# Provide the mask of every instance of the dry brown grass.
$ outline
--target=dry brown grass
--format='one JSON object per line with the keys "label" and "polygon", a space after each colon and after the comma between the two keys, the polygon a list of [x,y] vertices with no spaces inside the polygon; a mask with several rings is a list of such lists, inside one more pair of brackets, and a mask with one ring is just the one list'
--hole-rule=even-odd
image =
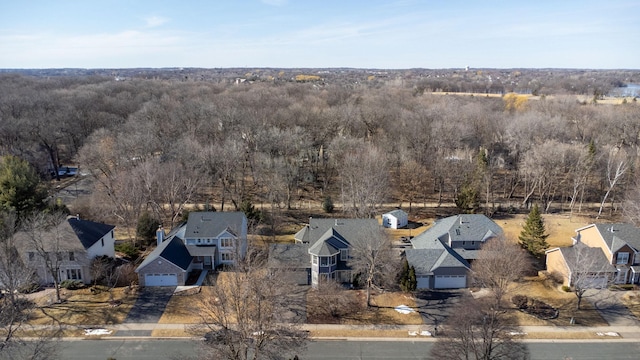
{"label": "dry brown grass", "polygon": [[186,329],[156,329],[151,332],[151,336],[154,337],[193,337],[194,335],[189,333]]}
{"label": "dry brown grass", "polygon": [[[550,214],[543,214],[546,229],[549,236],[547,240],[551,248],[552,247],[570,246],[572,243],[571,237],[575,236],[575,230],[593,222],[587,217],[574,216],[570,218],[568,215]],[[526,221],[527,214],[518,214],[506,219],[500,219],[495,221],[504,231],[507,238],[517,241],[520,233]]]}
{"label": "dry brown grass", "polygon": [[213,295],[213,290],[211,286],[202,286],[200,293],[189,295],[173,295],[167,306],[163,315],[158,322],[161,324],[195,324],[202,321],[201,313],[203,304],[202,300]]}
{"label": "dry brown grass", "polygon": [[116,324],[121,323],[127,315],[135,302],[136,296],[132,294],[127,295],[125,292],[126,287],[113,289],[113,299],[121,304],[117,306],[112,306],[109,302],[109,293],[105,291],[96,294],[92,294],[89,288],[77,290],[61,290],[63,294],[64,302],[59,304],[56,303],[48,304],[54,295],[51,294],[46,297],[35,300],[40,307],[40,311],[34,313],[34,316],[29,323],[38,325],[45,324],[49,324],[53,321],[71,325]]}
{"label": "dry brown grass", "polygon": [[635,317],[640,319],[640,291],[629,291],[621,297],[622,302],[632,313]]}
{"label": "dry brown grass", "polygon": [[402,314],[396,311],[395,307],[401,305],[405,305],[412,308],[416,306],[414,298],[404,293],[398,292],[388,292],[380,294],[373,294],[370,308],[366,308],[366,295],[364,291],[360,290],[350,290],[345,292],[342,296],[347,296],[354,297],[353,301],[349,301],[354,306],[338,318],[328,318],[316,314],[315,306],[318,306],[318,301],[325,301],[322,297],[318,298],[317,292],[309,292],[307,296],[307,317],[309,323],[337,323],[351,325],[373,325],[378,324],[401,325],[418,325],[422,324],[422,318],[420,314],[416,312],[408,314]]}
{"label": "dry brown grass", "polygon": [[[504,300],[503,304],[510,307],[508,314],[510,321],[514,324],[524,326],[564,326],[569,325],[573,316],[576,325],[587,326],[604,326],[608,325],[607,323],[588,301],[582,301],[581,310],[576,310],[577,298],[573,293],[562,291],[559,286],[549,279],[543,279],[539,277],[531,277],[524,279],[522,283],[515,284],[508,298]],[[511,297],[517,294],[524,295],[542,301],[551,306],[559,310],[559,315],[556,319],[546,320],[542,320],[520,311],[515,308],[511,302]]]}

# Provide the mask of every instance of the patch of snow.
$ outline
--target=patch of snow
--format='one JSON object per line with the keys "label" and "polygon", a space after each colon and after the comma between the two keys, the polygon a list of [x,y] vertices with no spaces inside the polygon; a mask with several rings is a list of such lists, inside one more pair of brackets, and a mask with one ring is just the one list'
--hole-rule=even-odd
{"label": "patch of snow", "polygon": [[406,305],[400,305],[395,307],[395,311],[396,311],[402,314],[409,314],[416,311]]}
{"label": "patch of snow", "polygon": [[113,332],[111,330],[105,329],[85,329],[84,334],[86,336],[108,335],[109,335]]}
{"label": "patch of snow", "polygon": [[516,331],[512,331],[508,333],[510,334],[508,335],[515,336],[520,336],[527,335],[527,333],[525,332]]}
{"label": "patch of snow", "polygon": [[408,331],[408,335],[411,336],[417,336],[418,332],[417,334],[417,331]]}
{"label": "patch of snow", "polygon": [[430,331],[424,330],[420,332],[420,336],[432,336],[432,333]]}
{"label": "patch of snow", "polygon": [[616,332],[597,332],[596,335],[599,336],[604,336],[619,337],[620,335]]}

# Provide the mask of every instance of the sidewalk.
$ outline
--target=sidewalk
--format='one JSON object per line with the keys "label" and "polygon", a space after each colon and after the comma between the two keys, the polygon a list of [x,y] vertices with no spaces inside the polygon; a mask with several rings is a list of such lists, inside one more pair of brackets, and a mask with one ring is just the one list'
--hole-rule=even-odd
{"label": "sidewalk", "polygon": [[[524,341],[536,341],[536,339],[558,342],[593,341],[599,341],[593,338],[584,339],[577,335],[575,339],[570,338],[562,339],[550,339],[546,337],[536,338],[534,334],[565,333],[586,334],[593,335],[597,333],[602,333],[602,339],[609,341],[640,341],[640,326],[604,326],[594,327],[572,326],[523,326],[518,328],[520,333],[533,335]],[[182,330],[189,326],[198,326],[194,324],[168,324],[146,323],[131,323],[127,324],[86,326],[68,326],[68,328],[84,329],[91,328],[102,328],[114,331],[113,335],[100,337],[104,339],[130,339],[149,338],[164,339],[172,337],[152,337],[148,335],[134,335],[141,332],[149,333],[154,330],[170,329]],[[303,324],[301,328],[308,331],[327,330],[343,331],[354,330],[396,330],[410,332],[418,332],[432,329],[424,325],[348,325],[326,324]],[[359,337],[337,336],[335,337],[315,337],[315,339],[329,339],[359,341],[387,341],[391,340],[404,341],[432,341],[436,338],[424,336],[398,337],[394,338],[380,337]],[[117,332],[123,332],[132,336],[117,336]],[[617,333],[621,336],[612,336]],[[92,338],[88,336],[84,338]]]}

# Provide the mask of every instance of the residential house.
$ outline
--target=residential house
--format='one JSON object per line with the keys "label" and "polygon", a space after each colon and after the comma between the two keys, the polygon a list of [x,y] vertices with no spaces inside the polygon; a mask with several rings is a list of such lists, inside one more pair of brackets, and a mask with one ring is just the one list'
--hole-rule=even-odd
{"label": "residential house", "polygon": [[568,286],[573,286],[577,285],[582,288],[606,288],[613,278],[617,270],[609,262],[600,248],[590,247],[582,243],[578,243],[569,247],[563,247],[553,248],[546,251],[546,265],[548,273],[558,276],[562,278],[562,284]]}
{"label": "residential house", "polygon": [[158,246],[136,269],[141,286],[169,286],[184,285],[190,272],[195,269],[206,270],[215,269],[220,266],[235,264],[237,259],[245,257],[247,249],[247,219],[243,212],[191,212],[189,216],[187,222],[179,225],[166,235],[161,228],[158,232]]}
{"label": "residential house", "polygon": [[37,251],[30,234],[23,232],[16,234],[19,253],[27,268],[35,271],[41,285],[53,284],[54,280],[52,275],[46,265],[44,256],[55,257],[54,263],[58,264],[59,281],[70,280],[79,280],[88,285],[92,282],[91,261],[96,257],[102,256],[115,257],[114,245],[115,241],[114,234],[115,226],[82,219],[78,216],[71,216],[47,233],[38,235],[39,239],[46,254],[43,256],[42,252]]}
{"label": "residential house", "polygon": [[398,209],[386,213],[382,215],[382,221],[383,227],[388,228],[397,229],[402,228],[408,225],[408,214],[402,210]]}
{"label": "residential house", "polygon": [[407,262],[416,269],[416,276],[418,284],[418,289],[430,289],[463,288],[469,285],[468,272],[472,261],[477,258],[478,252],[484,243],[503,234],[502,229],[495,222],[483,215],[477,214],[462,214],[437,220],[431,227],[411,240],[412,248],[405,251]]}
{"label": "residential house", "polygon": [[269,248],[268,268],[274,271],[279,271],[279,276],[286,276],[292,283],[300,285],[309,285],[311,282],[311,263],[309,257],[309,245],[298,243],[288,243],[284,244],[271,244]]}
{"label": "residential house", "polygon": [[[331,279],[343,283],[351,283],[355,275],[349,266],[350,252],[353,241],[376,233],[381,227],[376,219],[320,219],[310,218],[309,223],[294,235],[296,244],[291,244],[287,247],[281,246],[273,246],[270,250],[270,264],[274,267],[282,267],[296,268],[301,274],[305,268],[310,272],[310,282],[313,287],[317,286],[322,279]],[[305,259],[308,265],[303,267]]]}
{"label": "residential house", "polygon": [[[640,282],[640,257],[638,253],[640,249],[640,229],[630,224],[618,223],[616,224],[593,224],[577,229],[576,234],[572,239],[575,246],[581,244],[594,250],[588,250],[594,254],[586,259],[582,257],[581,262],[588,260],[589,264],[581,264],[580,268],[598,275],[594,283],[598,284],[610,281],[619,284],[636,284]],[[565,285],[571,285],[572,271],[574,267],[566,258],[566,254],[570,251],[565,248],[557,248],[546,251],[547,272],[560,274],[564,279]],[[594,262],[594,258],[601,259]]]}

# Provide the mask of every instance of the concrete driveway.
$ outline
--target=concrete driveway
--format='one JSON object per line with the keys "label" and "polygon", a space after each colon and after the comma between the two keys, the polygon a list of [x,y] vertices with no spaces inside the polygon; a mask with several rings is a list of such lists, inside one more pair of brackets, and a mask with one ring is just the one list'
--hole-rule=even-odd
{"label": "concrete driveway", "polygon": [[124,321],[125,324],[130,323],[157,323],[163,315],[164,311],[175,290],[175,287],[144,287],[141,291],[134,305]]}
{"label": "concrete driveway", "polygon": [[621,301],[621,297],[625,294],[625,291],[612,291],[607,289],[599,290],[594,289],[590,290],[587,290],[583,299],[590,302],[610,326],[640,326],[640,322]]}
{"label": "concrete driveway", "polygon": [[424,324],[436,327],[442,324],[446,318],[450,314],[452,307],[465,297],[470,296],[469,289],[453,289],[451,290],[429,290],[420,292],[416,294],[416,309],[422,316]]}

